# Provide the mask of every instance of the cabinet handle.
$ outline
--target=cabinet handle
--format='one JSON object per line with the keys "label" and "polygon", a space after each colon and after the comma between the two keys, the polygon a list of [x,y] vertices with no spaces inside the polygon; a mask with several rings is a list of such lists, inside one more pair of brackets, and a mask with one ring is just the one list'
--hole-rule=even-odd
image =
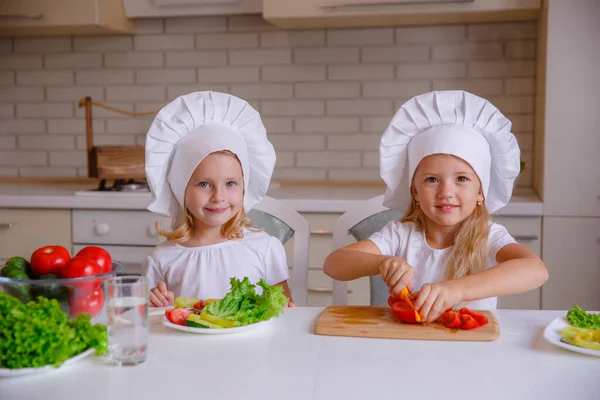
{"label": "cabinet handle", "polygon": [[383,1],[370,1],[358,2],[336,3],[324,3],[319,5],[320,8],[325,9],[334,10],[340,8],[362,7],[369,6],[382,6],[405,5],[419,5],[428,4],[451,3],[466,3],[475,1],[473,0],[421,0],[423,1],[415,0],[395,0],[387,1],[381,0]]}
{"label": "cabinet handle", "polygon": [[8,14],[4,15],[0,15],[0,20],[39,20],[44,18],[44,14]]}
{"label": "cabinet handle", "polygon": [[539,238],[538,236],[534,235],[517,235],[519,236],[514,236],[515,239],[526,240],[538,240]]}
{"label": "cabinet handle", "polygon": [[101,236],[104,235],[106,235],[109,231],[109,225],[106,223],[98,223],[100,224],[96,224],[95,229],[96,233]]}
{"label": "cabinet handle", "polygon": [[[323,293],[332,293],[332,288],[322,287],[310,288],[309,286],[308,291],[308,292]],[[353,290],[349,289],[347,291],[348,294],[351,294]]]}
{"label": "cabinet handle", "polygon": [[14,225],[13,223],[0,223],[0,229],[12,229]]}
{"label": "cabinet handle", "polygon": [[323,229],[316,229],[310,231],[310,235],[319,236],[329,236],[333,234],[333,232],[329,230]]}

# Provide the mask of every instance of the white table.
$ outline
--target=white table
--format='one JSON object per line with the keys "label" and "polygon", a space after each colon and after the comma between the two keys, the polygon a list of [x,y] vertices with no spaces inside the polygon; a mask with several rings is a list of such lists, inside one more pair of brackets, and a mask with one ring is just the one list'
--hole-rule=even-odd
{"label": "white table", "polygon": [[561,349],[545,342],[542,336],[543,328],[556,317],[565,315],[565,311],[514,311],[500,310],[496,312],[501,328],[500,340],[493,342],[454,342],[372,339],[320,336],[312,333],[312,324],[323,308],[294,308],[287,311],[270,325],[258,331],[234,335],[198,335],[172,330],[161,325],[161,317],[152,317],[148,359],[146,363],[133,367],[112,367],[103,364],[93,357],[45,374],[0,380],[0,400],[25,399],[63,400],[74,399],[130,400],[139,399],[191,400],[220,399],[294,400],[357,399],[445,399],[512,400],[521,399],[600,400],[600,358],[580,354]]}

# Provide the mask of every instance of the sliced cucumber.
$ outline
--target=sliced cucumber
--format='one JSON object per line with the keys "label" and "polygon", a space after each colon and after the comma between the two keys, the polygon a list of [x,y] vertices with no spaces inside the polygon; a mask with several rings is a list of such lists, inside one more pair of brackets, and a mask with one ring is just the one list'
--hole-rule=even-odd
{"label": "sliced cucumber", "polygon": [[219,325],[212,323],[201,318],[200,315],[195,314],[191,314],[185,321],[186,326],[198,328],[199,328],[222,329],[223,327]]}

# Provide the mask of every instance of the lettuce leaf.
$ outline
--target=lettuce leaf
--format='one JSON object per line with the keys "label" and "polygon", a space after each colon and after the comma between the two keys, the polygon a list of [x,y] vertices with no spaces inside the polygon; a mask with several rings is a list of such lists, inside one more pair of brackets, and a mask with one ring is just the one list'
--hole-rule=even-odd
{"label": "lettuce leaf", "polygon": [[577,305],[569,310],[567,314],[567,318],[570,324],[577,327],[581,328],[596,329],[600,329],[600,314],[588,313]]}
{"label": "lettuce leaf", "polygon": [[246,277],[241,281],[235,277],[230,279],[231,289],[223,299],[208,305],[205,309],[211,314],[223,318],[233,320],[235,326],[242,326],[264,321],[277,316],[282,313],[289,299],[283,293],[283,288],[280,286],[270,286],[262,279],[256,284],[263,289],[260,296],[256,292],[256,286],[250,283],[249,279]]}
{"label": "lettuce leaf", "polygon": [[106,326],[99,324],[92,324],[90,316],[81,312],[76,319],[69,319],[55,299],[50,300],[41,296],[35,301],[24,304],[8,294],[0,292],[0,368],[9,368],[13,369],[51,365],[58,367],[66,360],[90,348],[96,349],[97,356],[108,352],[108,339]]}

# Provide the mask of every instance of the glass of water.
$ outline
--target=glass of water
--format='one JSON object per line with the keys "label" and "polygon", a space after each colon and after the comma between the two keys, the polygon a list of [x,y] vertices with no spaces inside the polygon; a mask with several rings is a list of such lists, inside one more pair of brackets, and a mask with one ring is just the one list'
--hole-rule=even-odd
{"label": "glass of water", "polygon": [[104,282],[107,308],[109,348],[109,360],[116,365],[135,365],[145,361],[148,335],[148,282],[145,276],[130,275],[132,276],[119,276],[108,279]]}

